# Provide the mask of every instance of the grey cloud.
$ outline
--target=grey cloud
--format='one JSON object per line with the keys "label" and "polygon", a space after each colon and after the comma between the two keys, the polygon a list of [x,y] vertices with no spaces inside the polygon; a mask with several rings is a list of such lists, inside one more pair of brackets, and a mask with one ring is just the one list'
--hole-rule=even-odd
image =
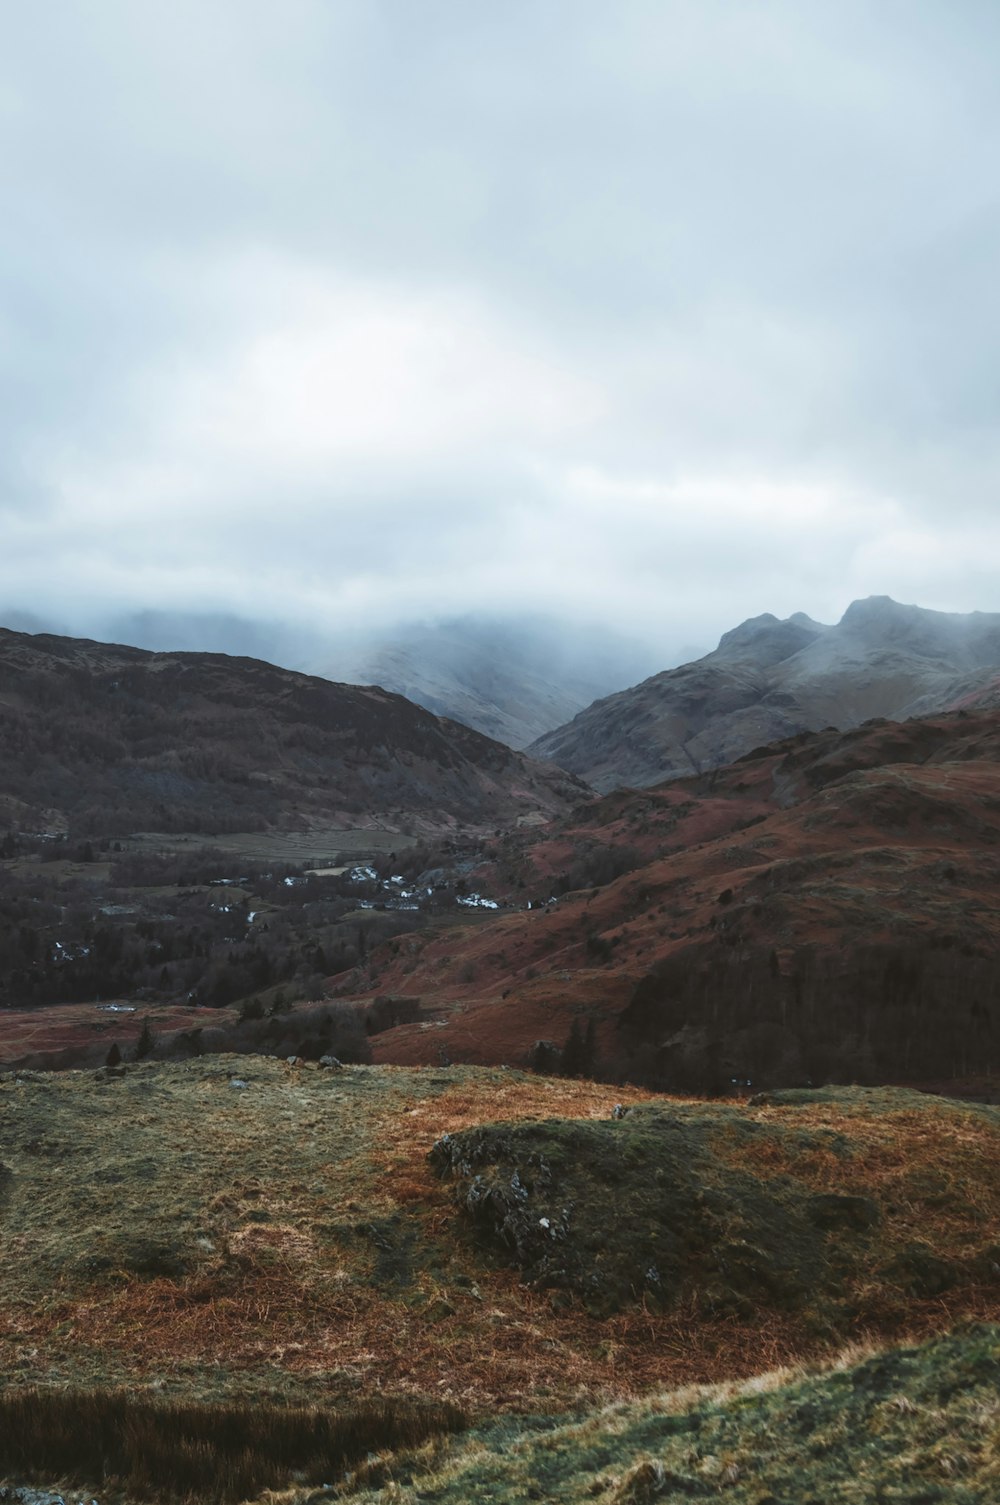
{"label": "grey cloud", "polygon": [[[268,0],[69,3],[12,10],[0,66],[0,387],[0,598],[16,609],[94,620],[93,595],[123,612],[201,612],[207,644],[214,612],[345,624],[360,610],[403,618],[509,606],[635,620],[657,641],[716,636],[740,616],[801,608],[834,619],[852,595],[884,591],[959,610],[996,605],[989,560],[1000,459],[995,278],[1000,231],[994,188],[1000,121],[994,74],[1000,14],[981,3],[764,3],[556,0],[546,5]],[[344,307],[383,306],[394,331],[366,377],[347,369],[337,391],[361,387],[378,418],[324,446],[323,428],[296,422],[309,377],[293,371],[286,423],[268,434],[259,403],[281,405],[272,371],[249,383],[248,362],[280,346],[330,380]],[[327,345],[312,349],[300,288],[313,286],[332,308],[314,321]],[[573,477],[590,469],[607,479],[605,503],[583,508]],[[579,424],[537,413],[550,392],[587,411]],[[419,377],[379,408],[379,393],[411,358]],[[740,501],[765,482],[777,488],[783,515]],[[397,334],[424,310],[442,342]],[[492,372],[477,406],[459,401],[477,371]]]}

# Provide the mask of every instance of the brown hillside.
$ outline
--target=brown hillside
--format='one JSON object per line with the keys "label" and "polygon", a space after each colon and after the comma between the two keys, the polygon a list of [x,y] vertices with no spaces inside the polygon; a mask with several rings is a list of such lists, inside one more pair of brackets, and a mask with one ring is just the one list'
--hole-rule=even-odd
{"label": "brown hillside", "polygon": [[138,830],[219,832],[261,829],[305,830],[316,824],[356,826],[377,822],[393,827],[493,826],[526,815],[551,816],[586,793],[575,780],[378,688],[341,685],[276,668],[264,662],[216,654],[152,653],[126,647],[0,630],[0,823],[31,832],[113,835]]}
{"label": "brown hillside", "polygon": [[666,1086],[706,1091],[825,1080],[936,1080],[989,1073],[1000,1067],[1000,975],[995,960],[1000,931],[1000,715],[994,712],[799,736],[714,773],[639,792],[613,794],[548,832],[529,849],[499,842],[480,886],[517,906],[471,933],[434,930],[398,939],[376,954],[369,977],[343,978],[344,990],[404,991],[440,1008],[438,1023],[403,1027],[376,1037],[376,1059],[412,1062],[446,1059],[523,1064],[539,1039],[563,1045],[573,1024],[596,1035],[597,1067]]}

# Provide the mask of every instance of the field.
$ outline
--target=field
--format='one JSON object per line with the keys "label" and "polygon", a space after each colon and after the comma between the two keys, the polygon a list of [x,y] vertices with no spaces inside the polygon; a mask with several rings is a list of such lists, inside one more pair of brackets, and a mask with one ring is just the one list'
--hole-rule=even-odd
{"label": "field", "polygon": [[[424,1454],[425,1485],[409,1490],[415,1464],[355,1481],[386,1499],[471,1499],[469,1467],[490,1464],[474,1497],[527,1498],[655,1499],[656,1468],[624,1485],[652,1447],[640,1416],[659,1413],[649,1396],[834,1359],[848,1343],[905,1342],[942,1332],[961,1319],[998,1319],[998,1113],[893,1090],[779,1094],[758,1103],[709,1105],[501,1069],[294,1068],[272,1059],[220,1056],[83,1073],[3,1075],[0,1087],[0,1357],[8,1401],[23,1389],[81,1406],[126,1385],[135,1404],[297,1408],[344,1415],[394,1396],[402,1407],[446,1405],[481,1429],[440,1467]],[[531,1493],[583,1414],[628,1402],[640,1410],[613,1413],[619,1441],[598,1467],[588,1453],[586,1490],[567,1465],[564,1493]],[[541,1269],[500,1197],[486,1198],[495,1218],[477,1216],[468,1188],[478,1173],[480,1187],[525,1186],[518,1205],[533,1228],[559,1221],[563,1270]],[[635,1278],[630,1219],[652,1229],[665,1199],[674,1210],[661,1227],[663,1290]],[[619,1223],[623,1236],[598,1239],[612,1302],[594,1303],[586,1283],[596,1230]],[[805,1240],[795,1295],[778,1256],[790,1229]],[[656,1144],[666,1135],[695,1179],[670,1181]],[[696,1230],[676,1269],[668,1264],[670,1222]],[[718,1197],[735,1197],[724,1266],[719,1260]],[[40,1442],[35,1454],[39,1483],[75,1476],[65,1459],[58,1474]],[[517,1470],[488,1460],[501,1435],[519,1441]],[[591,1154],[586,1176],[569,1149],[585,1133],[613,1159]],[[97,1492],[101,1484],[81,1461],[74,1474]],[[878,1497],[818,1493],[823,1502]],[[591,1433],[612,1425],[597,1414]]]}
{"label": "field", "polygon": [[416,836],[374,828],[358,828],[322,827],[304,832],[246,832],[222,834],[210,837],[186,833],[138,832],[123,841],[122,845],[129,850],[154,853],[183,853],[208,846],[254,863],[274,862],[306,867],[331,865],[339,853],[356,860],[405,850],[416,844]]}

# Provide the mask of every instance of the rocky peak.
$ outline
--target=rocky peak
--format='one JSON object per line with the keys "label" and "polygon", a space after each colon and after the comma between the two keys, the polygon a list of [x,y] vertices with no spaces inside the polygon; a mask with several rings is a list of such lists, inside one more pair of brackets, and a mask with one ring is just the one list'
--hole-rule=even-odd
{"label": "rocky peak", "polygon": [[839,626],[856,630],[877,631],[887,631],[931,614],[918,607],[898,603],[888,596],[880,595],[855,600],[845,610]]}
{"label": "rocky peak", "polygon": [[782,662],[810,644],[824,630],[799,613],[796,618],[780,620],[771,613],[764,613],[742,623],[722,636],[716,653],[722,657],[750,659],[758,666],[764,667]]}
{"label": "rocky peak", "polygon": [[[841,621],[839,628],[862,640],[871,649],[898,649],[921,658],[938,659],[947,657],[951,661],[956,653],[962,658],[989,629],[990,618],[981,614],[983,626],[974,618],[927,609],[914,605],[898,603],[888,596],[873,596],[851,603]],[[992,630],[995,636],[995,617]]]}

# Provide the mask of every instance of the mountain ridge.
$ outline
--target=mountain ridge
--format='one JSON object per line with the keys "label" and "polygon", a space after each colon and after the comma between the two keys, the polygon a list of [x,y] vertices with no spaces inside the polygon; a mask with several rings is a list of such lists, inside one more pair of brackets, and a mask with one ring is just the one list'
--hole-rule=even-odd
{"label": "mountain ridge", "polygon": [[591,705],[570,722],[529,744],[530,755],[550,758],[603,793],[620,786],[645,787],[724,765],[754,748],[788,736],[833,725],[844,731],[878,715],[900,721],[915,713],[932,714],[958,703],[975,704],[977,691],[989,692],[1000,669],[1000,613],[951,614],[898,604],[885,596],[853,602],[835,627],[814,622],[801,613],[782,621],[767,612],[723,634],[717,649],[697,660],[665,671]]}
{"label": "mountain ridge", "polygon": [[440,718],[383,689],[330,683],[257,660],[217,654],[162,653],[81,639],[0,631],[0,773],[8,825],[106,836],[139,829],[214,831],[276,827],[302,830],[314,824],[414,823],[432,828],[546,817],[588,793],[578,782],[454,721]]}

